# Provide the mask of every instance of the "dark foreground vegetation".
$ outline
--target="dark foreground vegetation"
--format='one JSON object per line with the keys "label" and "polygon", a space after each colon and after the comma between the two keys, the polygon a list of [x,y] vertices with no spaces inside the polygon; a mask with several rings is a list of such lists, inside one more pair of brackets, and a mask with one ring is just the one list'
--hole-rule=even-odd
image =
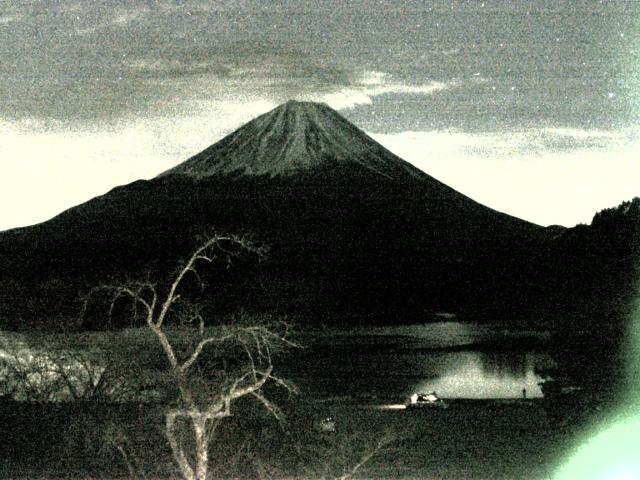
{"label": "dark foreground vegetation", "polygon": [[[354,402],[319,402],[296,398],[283,404],[287,423],[280,423],[248,403],[242,406],[240,413],[220,423],[212,434],[211,464],[210,475],[214,478],[338,478],[349,473],[368,453],[375,453],[354,475],[363,478],[452,478],[521,479],[548,478],[573,440],[567,432],[553,428],[540,401],[451,401],[447,410],[380,410]],[[145,478],[178,478],[178,473],[163,434],[162,406],[155,404],[64,403],[55,405],[9,402],[3,404],[0,477],[5,478]],[[329,414],[336,422],[336,432],[320,432],[318,422]],[[380,439],[390,440],[379,444]]]}

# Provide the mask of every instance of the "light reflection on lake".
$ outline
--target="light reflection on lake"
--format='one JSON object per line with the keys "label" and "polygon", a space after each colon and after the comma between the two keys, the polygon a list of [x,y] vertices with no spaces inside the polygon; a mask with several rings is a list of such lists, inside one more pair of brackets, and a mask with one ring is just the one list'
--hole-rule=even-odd
{"label": "light reflection on lake", "polygon": [[[434,391],[443,398],[522,398],[524,388],[528,398],[537,398],[543,396],[538,383],[542,380],[534,371],[536,365],[546,361],[546,355],[537,353],[493,352],[459,351],[458,352],[436,353],[424,356],[422,360],[428,364],[448,365],[435,373],[437,378],[431,378],[416,382],[412,389],[418,392]],[[434,362],[434,356],[446,356],[448,360]],[[425,368],[432,373],[432,368]]]}
{"label": "light reflection on lake", "polygon": [[[501,350],[506,340],[521,337],[522,333],[492,327],[452,322],[435,324],[394,327],[360,328],[356,330],[333,332],[318,339],[311,349],[305,351],[287,374],[301,381],[304,390],[319,397],[326,397],[343,395],[356,397],[370,395],[382,398],[405,399],[414,392],[436,391],[441,398],[522,398],[524,388],[529,399],[543,396],[539,384],[542,379],[536,375],[535,368],[550,363],[549,355],[537,351],[527,351],[524,347]],[[543,342],[545,335],[532,335]],[[484,348],[472,345],[479,342]]]}

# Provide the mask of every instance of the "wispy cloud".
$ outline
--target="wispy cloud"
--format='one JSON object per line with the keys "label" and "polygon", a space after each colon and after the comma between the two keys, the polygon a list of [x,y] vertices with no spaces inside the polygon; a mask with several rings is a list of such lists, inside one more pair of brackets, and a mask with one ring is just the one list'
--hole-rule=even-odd
{"label": "wispy cloud", "polygon": [[0,26],[7,25],[12,23],[18,20],[18,16],[8,15],[0,15]]}
{"label": "wispy cloud", "polygon": [[354,81],[352,85],[319,95],[308,95],[308,98],[323,101],[337,109],[347,109],[362,105],[371,105],[376,97],[387,94],[418,94],[429,95],[436,92],[456,87],[459,83],[455,81],[445,82],[431,81],[423,83],[410,84],[396,81],[390,74],[376,71],[368,71],[363,73],[359,79]]}
{"label": "wispy cloud", "polygon": [[[113,11],[108,12],[106,19],[102,18],[95,20],[87,25],[83,25],[75,27],[75,33],[80,36],[89,35],[102,32],[111,28],[124,28],[133,22],[141,18],[146,13],[149,11],[148,7],[143,5],[134,9],[117,8]],[[81,22],[81,16],[77,14],[77,20]]]}
{"label": "wispy cloud", "polygon": [[609,150],[613,147],[630,143],[637,139],[637,133],[635,129],[630,129],[611,131],[593,129],[563,128],[531,128],[527,129],[511,131],[507,134],[501,133],[487,133],[469,134],[452,131],[446,133],[456,140],[456,147],[470,155],[484,157],[503,157],[543,155],[551,151],[556,152],[571,152],[579,150]]}
{"label": "wispy cloud", "polygon": [[243,46],[239,45],[233,50],[217,50],[193,51],[186,55],[182,52],[179,56],[161,54],[154,58],[145,57],[127,59],[127,65],[131,70],[153,85],[162,84],[169,78],[176,87],[184,81],[185,94],[182,99],[185,104],[192,102],[194,98],[206,98],[210,100],[220,100],[236,92],[250,92],[266,100],[278,103],[291,99],[325,102],[335,109],[343,110],[373,103],[377,97],[392,94],[432,95],[438,92],[455,88],[461,85],[460,80],[440,81],[429,80],[408,82],[397,79],[389,73],[377,71],[361,70],[335,65],[331,63],[306,58],[303,53],[293,50],[273,50],[266,52],[243,52]]}
{"label": "wispy cloud", "polygon": [[0,1],[0,25],[6,25],[22,20],[24,16],[25,11],[20,2],[14,2]]}

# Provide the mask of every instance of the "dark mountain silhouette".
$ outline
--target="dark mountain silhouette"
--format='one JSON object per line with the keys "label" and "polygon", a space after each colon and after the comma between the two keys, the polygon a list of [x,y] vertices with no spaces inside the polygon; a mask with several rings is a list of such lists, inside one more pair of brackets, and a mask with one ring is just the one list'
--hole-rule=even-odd
{"label": "dark mountain silhouette", "polygon": [[291,101],[257,118],[185,162],[151,180],[118,187],[41,224],[0,233],[1,321],[18,325],[51,322],[54,315],[70,318],[78,312],[78,294],[95,284],[139,277],[163,280],[192,249],[199,235],[215,232],[246,234],[269,247],[268,261],[258,265],[248,261],[209,277],[214,286],[200,299],[213,316],[242,308],[252,311],[285,313],[307,321],[341,323],[429,321],[435,312],[453,312],[465,318],[528,322],[553,308],[545,299],[562,282],[550,261],[556,239],[567,235],[563,229],[546,229],[482,206],[390,153],[326,105]]}

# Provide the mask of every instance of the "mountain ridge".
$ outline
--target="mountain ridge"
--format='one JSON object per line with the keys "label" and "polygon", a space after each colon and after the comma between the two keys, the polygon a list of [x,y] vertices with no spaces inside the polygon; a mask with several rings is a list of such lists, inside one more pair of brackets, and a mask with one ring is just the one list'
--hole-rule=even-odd
{"label": "mountain ridge", "polygon": [[260,175],[271,176],[290,175],[331,164],[355,164],[387,177],[404,176],[418,178],[426,174],[382,146],[328,105],[321,103],[290,100],[248,122],[206,149],[167,171],[161,173],[158,177],[174,174],[181,174],[199,178],[219,174]]}

